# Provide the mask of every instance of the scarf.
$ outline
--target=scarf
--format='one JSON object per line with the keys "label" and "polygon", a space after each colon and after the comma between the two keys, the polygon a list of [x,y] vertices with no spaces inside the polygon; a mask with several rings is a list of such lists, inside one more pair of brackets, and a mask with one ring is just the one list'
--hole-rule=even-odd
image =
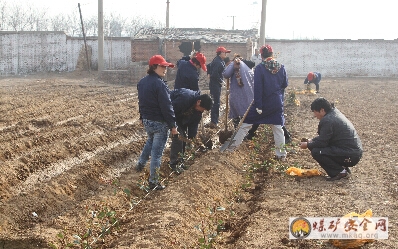
{"label": "scarf", "polygon": [[237,59],[234,59],[234,73],[238,83],[238,86],[243,87],[243,81],[240,74],[240,62],[241,62],[239,58],[235,58]]}
{"label": "scarf", "polygon": [[273,58],[271,57],[267,57],[269,58],[264,59],[261,64],[263,64],[267,70],[271,72],[272,74],[276,74],[279,70],[281,68],[280,63]]}

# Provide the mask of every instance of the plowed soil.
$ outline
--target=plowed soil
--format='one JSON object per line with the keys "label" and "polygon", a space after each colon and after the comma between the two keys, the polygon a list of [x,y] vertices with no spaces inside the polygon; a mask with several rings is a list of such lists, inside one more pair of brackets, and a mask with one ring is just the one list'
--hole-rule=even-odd
{"label": "plowed soil", "polygon": [[[397,128],[398,80],[390,78],[323,78],[319,94],[295,94],[299,106],[287,100],[292,92],[304,89],[303,78],[290,77],[286,103],[287,127],[293,136],[293,142],[288,145],[288,160],[284,162],[273,161],[272,135],[268,127],[261,127],[255,140],[246,142],[234,152],[220,153],[217,130],[204,129],[214,140],[214,148],[205,150],[199,140],[193,144],[186,161],[189,169],[177,176],[167,167],[169,148],[164,153],[161,174],[167,187],[164,191],[149,190],[146,185],[150,165],[141,173],[135,173],[134,166],[146,140],[146,135],[139,121],[136,86],[112,84],[100,81],[96,75],[87,73],[73,74],[64,73],[16,77],[1,77],[0,83],[0,248],[65,248],[69,245],[75,248],[334,248],[328,240],[289,240],[289,217],[340,217],[351,212],[362,213],[371,208],[375,217],[388,217],[389,239],[367,243],[361,248],[396,248],[398,244]],[[322,170],[312,158],[307,150],[301,150],[297,145],[302,137],[312,138],[316,135],[318,120],[314,118],[309,106],[318,95],[335,102],[337,107],[353,122],[363,142],[364,156],[358,165],[353,168],[351,178],[329,183],[322,176],[299,178],[286,175],[284,170],[291,166]],[[202,82],[203,92],[207,92],[205,78]],[[225,126],[220,123],[220,131]]]}

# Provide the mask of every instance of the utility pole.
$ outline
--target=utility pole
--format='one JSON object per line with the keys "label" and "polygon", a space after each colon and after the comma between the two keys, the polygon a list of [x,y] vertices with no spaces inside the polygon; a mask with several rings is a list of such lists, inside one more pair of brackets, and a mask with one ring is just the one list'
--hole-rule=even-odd
{"label": "utility pole", "polygon": [[233,23],[232,30],[234,30],[234,20],[236,16],[229,16],[227,17],[232,17],[233,19]]}
{"label": "utility pole", "polygon": [[103,22],[103,0],[98,0],[98,72],[100,72],[104,70],[104,41]]}
{"label": "utility pole", "polygon": [[266,10],[267,0],[262,0],[262,4],[261,19],[260,36],[259,46],[261,46],[265,44],[265,32],[266,14]]}
{"label": "utility pole", "polygon": [[91,72],[90,67],[90,63],[88,55],[87,43],[86,38],[82,16],[80,5],[80,3],[78,3],[79,12],[80,14],[80,18],[81,22],[82,30],[84,41],[85,50],[87,63],[88,71]]}
{"label": "utility pole", "polygon": [[166,27],[168,30],[169,26],[169,2],[170,4],[169,0],[167,0],[166,4],[167,2],[166,17]]}

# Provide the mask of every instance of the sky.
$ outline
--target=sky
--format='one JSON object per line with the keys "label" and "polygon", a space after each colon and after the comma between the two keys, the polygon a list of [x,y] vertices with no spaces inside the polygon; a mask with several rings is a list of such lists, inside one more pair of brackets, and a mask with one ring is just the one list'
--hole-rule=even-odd
{"label": "sky", "polygon": [[[366,0],[267,0],[265,30],[266,38],[279,39],[380,39],[390,40],[398,39],[398,16],[396,12],[398,4],[395,0],[380,0],[376,1]],[[140,17],[144,19],[152,19],[166,24],[166,2],[169,1],[170,28],[192,28],[247,29],[256,28],[260,29],[261,19],[262,0],[132,0],[103,0],[104,14],[119,14],[126,17]],[[12,3],[28,1],[36,7],[46,9],[50,15],[55,15],[63,12],[70,13],[78,10],[78,2],[80,4],[83,17],[98,15],[98,0],[1,0]]]}

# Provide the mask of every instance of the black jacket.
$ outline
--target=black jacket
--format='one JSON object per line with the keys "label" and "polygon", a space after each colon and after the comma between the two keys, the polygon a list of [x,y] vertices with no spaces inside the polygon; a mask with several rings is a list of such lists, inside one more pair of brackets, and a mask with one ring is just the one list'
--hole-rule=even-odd
{"label": "black jacket", "polygon": [[197,135],[198,125],[202,117],[202,113],[194,109],[196,103],[199,99],[200,93],[199,91],[193,91],[189,89],[181,88],[180,89],[176,89],[170,92],[170,96],[173,106],[179,131],[184,133],[188,131],[188,135],[187,133],[188,138],[192,138]]}
{"label": "black jacket", "polygon": [[314,148],[322,148],[321,151],[322,154],[334,156],[362,156],[363,150],[361,141],[353,125],[337,108],[334,108],[326,114],[320,121],[318,125],[318,136],[312,139],[312,142],[307,145],[310,150]]}

